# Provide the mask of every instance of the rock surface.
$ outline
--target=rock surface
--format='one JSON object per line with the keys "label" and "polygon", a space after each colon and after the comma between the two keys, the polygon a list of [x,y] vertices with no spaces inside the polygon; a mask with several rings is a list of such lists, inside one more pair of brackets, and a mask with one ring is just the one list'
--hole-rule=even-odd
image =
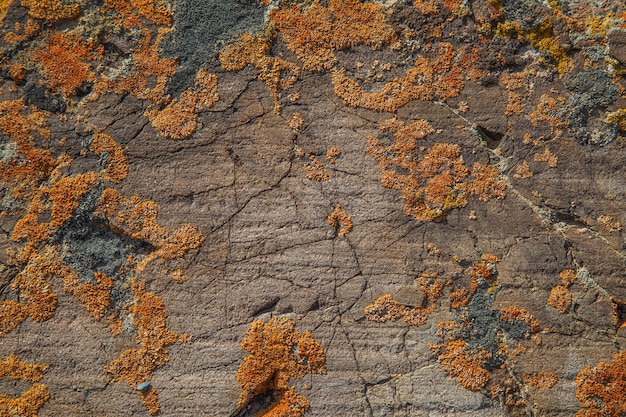
{"label": "rock surface", "polygon": [[[606,416],[624,414],[626,329],[626,172],[626,103],[623,60],[626,11],[622,1],[545,3],[532,0],[361,3],[357,0],[294,3],[282,2],[115,1],[74,3],[55,0],[13,0],[0,5],[2,40],[0,127],[0,360],[15,355],[24,363],[50,366],[40,375],[0,367],[0,416],[124,416],[129,415],[276,416],[587,416],[596,407]],[[266,330],[266,368],[274,370],[264,377],[237,372],[255,354],[242,343],[253,322],[273,323],[271,318],[288,318],[296,330]],[[610,398],[588,388],[594,373],[606,372],[612,384]],[[315,367],[303,346],[317,346],[324,348],[325,365]],[[246,382],[257,391],[244,401],[241,395]]]}

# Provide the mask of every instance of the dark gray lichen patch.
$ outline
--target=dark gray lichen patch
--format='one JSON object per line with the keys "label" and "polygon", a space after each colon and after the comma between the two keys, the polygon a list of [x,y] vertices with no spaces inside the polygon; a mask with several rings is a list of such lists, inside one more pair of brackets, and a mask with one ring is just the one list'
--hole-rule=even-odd
{"label": "dark gray lichen patch", "polygon": [[618,86],[605,71],[594,69],[582,71],[566,80],[565,84],[571,93],[566,102],[561,117],[567,117],[571,128],[576,138],[582,142],[602,145],[610,142],[615,139],[617,132],[616,128],[604,122],[601,115],[618,97]]}
{"label": "dark gray lichen patch", "polygon": [[165,37],[161,45],[164,54],[178,58],[180,64],[176,74],[172,76],[167,86],[167,93],[176,97],[185,89],[193,85],[195,76],[198,70],[203,67],[212,72],[220,68],[218,57],[218,51],[247,32],[258,33],[263,30],[265,8],[256,0],[174,0],[172,4],[174,20],[174,30]]}
{"label": "dark gray lichen patch", "polygon": [[486,360],[483,366],[490,371],[500,367],[506,359],[506,354],[502,348],[503,344],[509,344],[513,341],[521,340],[529,336],[531,331],[529,323],[519,320],[503,320],[501,310],[491,309],[500,288],[500,281],[493,265],[493,274],[489,281],[479,276],[477,289],[467,306],[458,308],[454,311],[455,321],[458,327],[451,336],[455,339],[460,339],[467,343],[467,348],[469,352],[477,353],[485,350],[491,355]]}

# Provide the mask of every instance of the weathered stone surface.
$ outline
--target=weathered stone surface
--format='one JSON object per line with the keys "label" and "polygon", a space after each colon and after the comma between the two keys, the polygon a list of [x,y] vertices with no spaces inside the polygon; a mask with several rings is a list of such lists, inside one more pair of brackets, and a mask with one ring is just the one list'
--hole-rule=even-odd
{"label": "weathered stone surface", "polygon": [[[303,67],[308,45],[298,49],[289,27],[277,20],[269,30],[270,9],[296,10],[297,5],[217,2],[132,2],[131,13],[142,24],[116,20],[121,9],[98,20],[100,4],[81,4],[81,19],[33,16],[34,3],[11,1],[4,17],[0,128],[0,329],[0,359],[15,354],[24,362],[50,365],[41,380],[51,395],[35,416],[143,416],[152,411],[135,388],[148,375],[160,405],[160,415],[249,416],[284,393],[276,383],[242,407],[238,370],[248,353],[240,346],[251,323],[281,316],[296,321],[296,332],[308,332],[324,348],[326,374],[316,373],[288,381],[310,404],[306,416],[559,416],[586,415],[577,394],[577,376],[587,367],[606,362],[626,349],[625,314],[617,307],[626,302],[625,260],[626,166],[624,95],[620,70],[606,65],[607,53],[623,63],[624,4],[615,0],[610,20],[590,2],[556,10],[534,0],[491,2],[401,2],[373,3],[369,23],[383,16],[391,36],[374,46],[363,27],[359,45],[342,46],[343,8],[360,11],[361,3],[335,0],[314,7],[333,8],[327,48],[335,59],[331,70],[311,71]],[[67,56],[60,72],[79,62],[90,64],[85,80],[98,94],[61,94],[35,57],[54,31],[96,43],[91,58]],[[54,247],[61,265],[44,279],[58,299],[53,316],[38,323],[27,316],[10,330],[12,302],[29,307],[29,294],[17,283],[35,255],[48,246]],[[378,93],[385,84],[404,77],[420,57],[429,58],[413,85],[431,85],[431,97],[416,95],[391,111],[377,111],[375,98],[359,101],[335,91],[340,69],[365,92]],[[427,168],[410,168],[439,143],[456,145],[468,173],[445,188],[446,204],[429,201]],[[489,350],[477,368],[489,371],[489,381],[471,391],[459,371],[449,371],[441,352],[453,340],[464,342],[468,360]],[[245,32],[260,34],[267,30],[268,49],[239,70],[226,72],[218,54]],[[106,273],[112,281],[105,318],[98,321],[84,306],[92,303],[70,293],[66,279],[74,271],[81,285],[101,286],[94,273]],[[170,120],[174,126],[196,119],[195,131],[183,140],[168,139],[152,124],[150,113],[184,101],[185,93],[195,101]],[[170,333],[141,324],[139,283],[163,301]],[[63,200],[48,190],[88,172],[96,178],[67,210],[69,219],[53,223]],[[124,353],[160,342],[157,354],[148,349],[138,378],[104,371]],[[104,179],[116,148],[93,150],[94,133],[108,135],[123,152],[128,174],[120,182]],[[54,156],[52,167],[29,182],[13,170],[28,163],[27,145]],[[194,80],[201,67],[217,75],[219,100],[207,110],[197,110],[203,86]],[[437,61],[448,43],[457,51],[477,48],[471,70],[484,71],[480,76],[453,72],[464,58],[452,55],[450,68]],[[406,124],[425,120],[434,132],[401,142],[399,130],[379,127],[391,118]],[[387,293],[404,313],[373,321],[365,309]],[[21,396],[34,382],[0,378],[0,401]],[[469,192],[476,164],[495,168],[487,191]],[[547,303],[550,291],[559,284],[572,293],[572,305],[562,313]],[[104,214],[105,189],[117,189],[125,205],[145,208]],[[327,219],[338,203],[350,218],[353,228],[341,237]],[[146,36],[150,59],[164,60],[138,74],[142,36]],[[541,372],[558,377],[553,387],[535,386],[524,377]],[[455,308],[448,295],[466,288],[469,305]],[[23,140],[17,121],[42,110],[43,124],[30,117]],[[288,83],[289,73],[278,59],[301,66],[296,82]],[[146,73],[146,86],[110,86],[109,80],[141,80]],[[411,326],[409,316],[432,306],[423,325]],[[420,279],[445,285],[439,295],[425,291]],[[504,317],[511,305],[536,320]],[[565,285],[559,273],[572,268],[578,279]],[[406,86],[382,95],[381,101],[394,99],[408,90]],[[38,226],[18,232],[31,211]],[[177,57],[176,74],[166,73],[166,58]],[[459,328],[464,329],[447,334],[438,324],[452,321]],[[179,239],[176,231],[187,223],[198,228]],[[29,14],[42,27],[25,35]],[[107,318],[120,319],[120,334],[113,335]],[[384,156],[373,155],[372,138],[378,138]],[[411,213],[423,202],[432,217]],[[385,169],[393,170],[394,180],[380,182]],[[331,147],[341,150],[332,163],[326,156]],[[174,343],[182,333],[193,336],[189,343]],[[419,185],[396,185],[409,176]],[[492,274],[476,272],[481,262]],[[20,83],[18,65],[28,74]],[[21,111],[8,108],[23,99]],[[51,134],[35,131],[45,123]],[[174,27],[161,42],[156,36]],[[64,152],[72,162],[61,166]],[[36,211],[35,202],[50,205]],[[494,192],[499,183],[506,196]]]}

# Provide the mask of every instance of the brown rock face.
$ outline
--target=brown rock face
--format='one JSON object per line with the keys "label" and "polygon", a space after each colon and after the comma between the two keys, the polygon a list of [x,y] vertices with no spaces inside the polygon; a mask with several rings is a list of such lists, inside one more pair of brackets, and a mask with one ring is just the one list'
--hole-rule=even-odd
{"label": "brown rock face", "polygon": [[626,105],[622,63],[626,62],[626,12],[623,1],[545,3],[539,0],[372,2],[337,0],[296,3],[180,0],[79,2],[0,1],[0,344],[0,416],[375,416],[619,416],[626,399],[623,382],[626,345],[626,171]]}

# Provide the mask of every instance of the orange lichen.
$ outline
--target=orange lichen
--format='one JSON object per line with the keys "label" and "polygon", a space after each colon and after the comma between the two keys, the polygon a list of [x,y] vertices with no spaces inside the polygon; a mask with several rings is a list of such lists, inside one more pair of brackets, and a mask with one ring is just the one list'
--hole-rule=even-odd
{"label": "orange lichen", "polygon": [[456,377],[460,384],[467,389],[474,391],[478,390],[486,385],[490,378],[490,373],[481,367],[489,356],[488,352],[484,351],[471,354],[466,351],[467,344],[461,340],[453,340],[445,344],[431,346],[431,350],[438,356],[438,361],[442,369],[452,377]]}
{"label": "orange lichen", "polygon": [[0,161],[0,182],[6,188],[11,190],[11,196],[17,200],[22,199],[28,201],[37,190],[41,182],[48,178],[53,169],[57,165],[57,161],[48,150],[36,148],[33,144],[35,138],[33,134],[38,130],[33,126],[29,116],[24,115],[27,109],[21,99],[0,102],[0,132],[12,142],[14,143],[16,148],[15,157]]}
{"label": "orange lichen", "polygon": [[293,86],[299,76],[300,68],[294,64],[278,57],[272,57],[268,56],[270,48],[269,40],[263,35],[256,35],[246,34],[242,36],[241,40],[230,45],[226,49],[219,52],[219,58],[223,69],[229,71],[238,71],[250,64],[260,70],[259,79],[267,84],[270,91],[270,95],[274,102],[274,113],[279,114],[281,109],[279,90],[285,90]]}
{"label": "orange lichen", "polygon": [[572,269],[569,269],[561,271],[559,275],[563,285],[567,287],[568,286],[574,282],[577,278],[576,272]]}
{"label": "orange lichen", "polygon": [[19,293],[20,302],[6,301],[0,302],[0,338],[20,324],[24,320],[29,317],[36,322],[40,323],[52,317],[57,304],[57,298],[46,278],[55,275],[61,275],[63,271],[58,255],[54,248],[46,246],[38,253],[31,254],[26,264],[13,281],[11,286],[12,290]]}
{"label": "orange lichen", "polygon": [[503,321],[513,321],[511,320],[521,321],[527,323],[529,326],[530,333],[538,333],[540,329],[539,323],[534,316],[530,312],[525,309],[512,306],[508,306],[500,309],[501,314],[500,319]]}
{"label": "orange lichen", "polygon": [[105,134],[97,133],[94,136],[89,149],[99,155],[106,153],[107,159],[107,165],[103,177],[107,181],[114,183],[118,183],[124,180],[128,174],[128,169],[122,148],[117,144],[113,138]]}
{"label": "orange lichen", "polygon": [[582,405],[576,416],[579,417],[620,417],[626,414],[626,351],[621,351],[613,356],[613,364],[600,362],[593,367],[588,366],[576,376],[576,381],[577,385],[576,396]]}
{"label": "orange lichen", "polygon": [[471,177],[473,177],[473,181],[459,185],[459,189],[467,191],[470,195],[474,195],[480,200],[486,202],[490,199],[494,198],[499,199],[504,199],[506,195],[506,185],[503,181],[499,179],[499,172],[498,168],[487,164],[476,162],[473,166],[471,172]]}
{"label": "orange lichen", "polygon": [[526,160],[525,159],[522,163],[516,166],[515,172],[513,175],[514,178],[522,179],[526,179],[531,178],[534,174],[531,170]]}
{"label": "orange lichen", "polygon": [[450,293],[449,297],[451,305],[451,308],[456,309],[465,306],[469,303],[469,291],[465,288],[458,288]]}
{"label": "orange lichen", "polygon": [[304,119],[301,113],[299,112],[295,112],[292,116],[288,123],[288,127],[294,131],[294,133],[299,133],[304,123]]}
{"label": "orange lichen", "polygon": [[424,275],[418,279],[418,290],[425,295],[421,306],[409,306],[395,301],[390,294],[384,295],[380,297],[372,304],[365,307],[365,317],[369,320],[379,322],[394,321],[400,319],[413,326],[420,326],[426,323],[430,315],[439,310],[435,302],[442,296],[442,292],[445,287],[451,284],[451,281],[444,282],[436,280],[431,284],[427,278],[431,278],[435,275]]}
{"label": "orange lichen", "polygon": [[183,91],[178,99],[173,100],[162,110],[149,110],[146,113],[154,128],[164,137],[179,140],[189,137],[195,130],[197,125],[197,112],[204,111],[210,109],[219,98],[217,91],[217,76],[200,69],[195,79],[195,87],[190,87]]}
{"label": "orange lichen", "polygon": [[610,299],[611,305],[613,312],[614,323],[616,330],[626,326],[626,302],[612,297]]}
{"label": "orange lichen", "polygon": [[70,19],[77,17],[80,12],[80,6],[77,4],[67,4],[60,0],[21,0],[21,6],[29,8],[29,15],[37,19],[42,19],[51,22],[55,22],[59,20]]}
{"label": "orange lichen", "polygon": [[93,92],[90,96],[93,101],[104,93],[111,92],[118,94],[131,94],[139,99],[151,101],[157,105],[167,104],[171,101],[171,97],[165,93],[165,87],[168,80],[176,71],[177,63],[175,59],[161,57],[159,53],[160,44],[164,36],[170,30],[166,28],[159,28],[156,37],[152,41],[153,35],[140,22],[139,16],[134,13],[128,2],[117,0],[107,0],[103,7],[104,11],[111,9],[122,15],[119,24],[129,29],[138,28],[141,33],[141,38],[132,54],[132,66],[130,71],[111,71],[107,74],[101,74],[101,79],[94,85]]}
{"label": "orange lichen", "polygon": [[491,198],[504,198],[506,185],[498,179],[499,173],[496,167],[476,162],[471,172],[472,181],[469,170],[465,165],[459,144],[436,143],[426,151],[422,159],[416,158],[416,141],[433,132],[432,128],[426,121],[419,121],[406,126],[392,118],[380,126],[382,131],[394,131],[395,142],[385,148],[378,139],[372,136],[368,137],[367,153],[378,161],[382,175],[381,182],[386,188],[401,189],[405,201],[404,212],[418,220],[439,220],[445,217],[446,212],[454,208],[463,207],[467,204],[467,195],[476,195],[479,199],[486,201]]}
{"label": "orange lichen", "polygon": [[559,312],[564,313],[571,306],[572,302],[572,294],[570,290],[563,286],[557,285],[551,289],[550,294],[548,300],[548,304],[553,307],[557,309]]}
{"label": "orange lichen", "polygon": [[[49,399],[50,395],[45,384],[33,384],[31,388],[19,397],[13,399],[0,393],[0,416],[13,417],[36,417],[39,409]],[[9,379],[28,381],[39,381],[43,377],[49,366],[45,364],[31,364],[22,362],[16,355],[9,355],[6,360],[0,360],[0,378],[8,377]]]}
{"label": "orange lichen", "polygon": [[614,220],[612,216],[604,215],[602,215],[597,217],[597,221],[601,223],[605,228],[606,232],[622,231],[623,227],[620,221],[612,221]]}
{"label": "orange lichen", "polygon": [[503,74],[500,78],[500,82],[504,85],[508,95],[507,107],[505,113],[507,115],[517,114],[517,115],[525,113],[522,107],[522,95],[515,91],[524,87],[523,81],[526,74],[524,73]]}
{"label": "orange lichen", "polygon": [[[151,380],[155,369],[163,365],[169,361],[169,355],[166,347],[177,342],[179,335],[167,328],[166,321],[168,314],[159,296],[146,292],[144,284],[138,282],[133,279],[131,283],[134,299],[134,304],[128,308],[133,317],[134,324],[138,327],[136,341],[139,347],[128,349],[121,354],[119,358],[112,361],[105,368],[105,373],[111,374],[111,382],[127,382],[131,388],[135,389],[138,384]],[[144,405],[153,416],[160,410],[156,389],[151,388],[145,392],[138,391]]]}
{"label": "orange lichen", "polygon": [[25,392],[20,396],[16,398],[10,398],[0,393],[0,416],[15,417],[36,417],[39,410],[45,403],[50,398],[50,394],[45,384],[33,384],[30,389]]}
{"label": "orange lichen", "polygon": [[6,360],[0,360],[0,378],[8,377],[9,379],[28,381],[39,381],[43,376],[49,367],[49,365],[43,364],[31,364],[22,362],[16,355],[9,355]]}
{"label": "orange lichen", "polygon": [[186,281],[186,278],[182,269],[176,269],[176,270],[172,272],[171,277],[175,282],[182,283]]}
{"label": "orange lichen", "polygon": [[64,276],[64,290],[73,295],[85,306],[89,314],[99,321],[105,315],[110,304],[110,291],[114,283],[108,276],[100,272],[96,272],[94,276],[96,280],[97,286],[89,282],[80,283],[78,275],[74,273],[69,273]]}
{"label": "orange lichen", "polygon": [[546,121],[551,128],[552,133],[559,137],[562,133],[562,129],[568,126],[567,120],[556,116],[559,106],[564,104],[565,99],[562,97],[554,98],[547,94],[543,94],[540,98],[540,100],[535,110],[529,114],[531,124],[535,127],[539,127],[539,122]]}
{"label": "orange lichen", "polygon": [[326,374],[325,362],[326,358],[322,346],[315,340],[309,332],[298,333],[294,331],[295,323],[291,320],[284,318],[271,318],[267,324],[261,321],[253,322],[246,332],[246,337],[242,342],[242,348],[251,354],[246,356],[237,373],[237,380],[242,388],[237,409],[241,410],[245,407],[257,396],[272,392],[276,397],[276,403],[271,405],[269,409],[258,415],[277,417],[282,416],[301,416],[309,407],[309,403],[306,398],[295,393],[294,388],[287,385],[290,379],[301,379],[308,373]]}
{"label": "orange lichen", "polygon": [[95,75],[92,71],[92,61],[102,58],[103,50],[102,46],[97,47],[93,41],[87,41],[69,33],[61,32],[48,37],[43,46],[33,56],[39,65],[41,73],[46,80],[48,88],[54,92],[58,92],[71,97],[82,84],[89,81],[95,81]]}
{"label": "orange lichen", "polygon": [[310,163],[303,165],[306,172],[306,177],[311,180],[320,181],[329,181],[329,175],[325,172],[323,163],[319,159],[313,155],[309,155]]}
{"label": "orange lichen", "polygon": [[326,154],[326,158],[329,162],[330,164],[334,164],[335,162],[335,158],[341,155],[341,151],[338,147],[332,147],[327,150]]}
{"label": "orange lichen", "polygon": [[136,239],[148,242],[156,248],[154,253],[164,260],[179,258],[192,249],[198,248],[204,242],[204,237],[195,226],[184,224],[173,232],[171,232],[157,223],[158,207],[154,202],[149,200],[143,201],[137,196],[132,196],[130,199],[122,196],[117,190],[107,187],[103,192],[95,214],[108,220],[112,227],[123,232]]}
{"label": "orange lichen", "polygon": [[353,225],[351,217],[344,211],[338,203],[332,213],[328,216],[327,220],[329,225],[334,228],[339,228],[337,234],[339,236],[343,236],[347,234],[352,229]]}
{"label": "orange lichen", "polygon": [[115,337],[122,333],[123,329],[123,324],[120,319],[112,315],[108,317],[107,318],[107,323],[111,331],[112,336]]}
{"label": "orange lichen", "polygon": [[373,3],[363,3],[358,0],[329,0],[326,8],[317,0],[304,11],[300,6],[294,4],[289,8],[274,10],[270,11],[270,20],[275,24],[288,48],[297,55],[302,62],[305,69],[316,71],[330,70],[337,62],[337,58],[333,51],[345,49],[357,45],[367,45],[377,50],[384,44],[393,42],[395,38],[394,31],[385,21],[385,15],[381,6]]}
{"label": "orange lichen", "polygon": [[432,60],[422,56],[418,58],[413,68],[409,69],[405,76],[401,78],[396,78],[383,86],[379,93],[366,93],[357,82],[347,77],[344,69],[339,70],[335,69],[332,73],[332,78],[335,94],[342,99],[346,105],[353,107],[362,107],[377,111],[394,112],[410,101],[415,99],[428,101],[434,99],[445,100],[452,97],[456,97],[464,87],[466,79],[478,80],[483,74],[471,66],[478,59],[477,50],[467,52],[466,48],[462,47],[455,51],[451,43],[441,42],[439,46],[439,53],[436,58]]}
{"label": "orange lichen", "polygon": [[559,379],[557,375],[551,372],[538,372],[536,373],[523,375],[522,379],[524,383],[530,385],[535,386],[541,388],[552,388],[557,383]]}
{"label": "orange lichen", "polygon": [[535,153],[534,156],[535,161],[540,162],[545,162],[552,168],[556,168],[558,165],[558,158],[555,154],[551,152],[549,148],[546,147],[543,153]]}

